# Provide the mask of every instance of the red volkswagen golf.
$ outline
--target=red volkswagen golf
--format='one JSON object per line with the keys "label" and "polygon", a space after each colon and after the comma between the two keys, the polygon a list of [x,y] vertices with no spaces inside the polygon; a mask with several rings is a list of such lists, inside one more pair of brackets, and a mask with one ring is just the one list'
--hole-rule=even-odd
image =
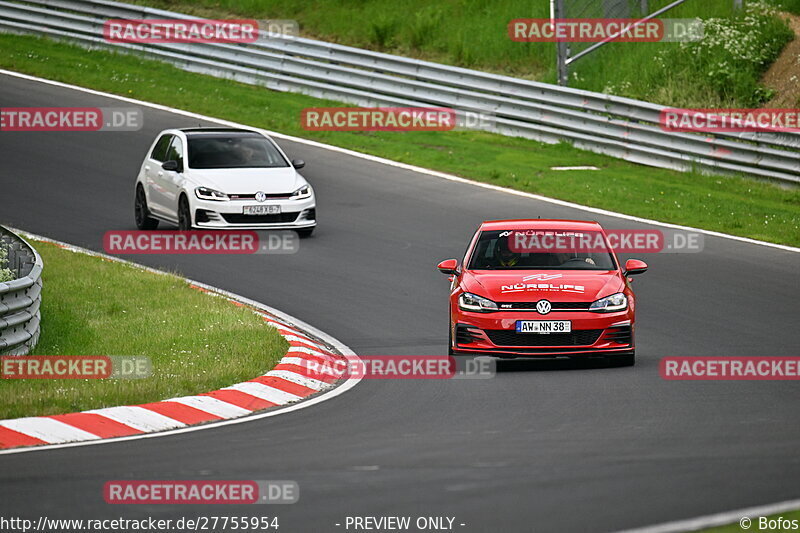
{"label": "red volkswagen golf", "polygon": [[503,357],[578,356],[588,354],[601,354],[618,358],[619,363],[631,365],[635,362],[634,328],[635,318],[635,299],[627,276],[644,273],[648,266],[640,260],[630,259],[621,267],[602,227],[596,222],[536,219],[483,222],[475,234],[461,264],[454,258],[441,262],[437,268],[442,272],[451,276],[449,354],[485,354]]}

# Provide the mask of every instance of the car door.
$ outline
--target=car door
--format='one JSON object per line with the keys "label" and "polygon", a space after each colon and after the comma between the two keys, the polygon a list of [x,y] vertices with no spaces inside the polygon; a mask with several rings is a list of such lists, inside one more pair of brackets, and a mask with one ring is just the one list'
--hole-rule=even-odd
{"label": "car door", "polygon": [[152,213],[163,216],[167,216],[171,219],[177,217],[174,215],[170,215],[167,202],[167,196],[164,189],[164,171],[161,166],[166,160],[168,150],[174,135],[170,134],[164,134],[158,140],[149,156],[145,166],[145,176],[148,200],[148,207]]}
{"label": "car door", "polygon": [[179,136],[175,135],[172,139],[166,153],[166,161],[175,161],[178,165],[178,171],[172,171],[161,169],[162,173],[159,177],[165,204],[171,217],[178,218],[178,201],[184,179],[182,174],[184,169],[184,151],[183,141]]}

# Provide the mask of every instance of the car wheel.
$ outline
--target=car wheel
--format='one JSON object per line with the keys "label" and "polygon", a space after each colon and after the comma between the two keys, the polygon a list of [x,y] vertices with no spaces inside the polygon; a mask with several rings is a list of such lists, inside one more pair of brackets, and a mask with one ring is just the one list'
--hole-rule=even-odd
{"label": "car wheel", "polygon": [[139,230],[153,230],[158,227],[159,221],[150,217],[145,194],[143,189],[140,185],[136,190],[135,199],[135,219],[136,225]]}
{"label": "car wheel", "polygon": [[178,216],[178,229],[181,231],[188,231],[192,229],[191,211],[190,210],[189,203],[185,196],[181,196],[179,201]]}
{"label": "car wheel", "polygon": [[296,230],[300,238],[306,238],[310,237],[313,233],[315,228],[306,228],[304,229],[300,229]]}

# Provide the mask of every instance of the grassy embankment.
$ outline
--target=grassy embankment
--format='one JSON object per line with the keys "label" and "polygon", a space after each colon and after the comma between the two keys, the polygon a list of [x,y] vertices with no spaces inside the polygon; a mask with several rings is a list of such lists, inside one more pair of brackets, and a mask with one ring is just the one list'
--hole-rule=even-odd
{"label": "grassy embankment", "polygon": [[232,304],[223,298],[211,296],[192,288],[180,278],[170,275],[158,275],[126,265],[69,251],[51,244],[32,242],[44,260],[42,318],[42,334],[33,355],[82,355],[145,356],[151,359],[152,375],[142,379],[28,380],[0,379],[0,419],[57,414],[120,405],[138,404],[211,391],[261,375],[272,368],[285,353],[288,345],[278,332],[252,311]]}

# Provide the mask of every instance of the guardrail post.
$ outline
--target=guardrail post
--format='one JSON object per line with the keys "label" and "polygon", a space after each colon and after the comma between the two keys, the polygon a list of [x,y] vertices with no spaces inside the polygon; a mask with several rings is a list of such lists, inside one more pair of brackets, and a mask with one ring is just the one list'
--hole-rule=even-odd
{"label": "guardrail post", "polygon": [[[556,41],[557,70],[557,81],[559,85],[564,86],[568,85],[568,77],[569,77],[567,61],[569,51],[567,43],[562,41]],[[551,22],[554,26],[557,20],[564,18],[565,13],[563,0],[551,0]]]}

